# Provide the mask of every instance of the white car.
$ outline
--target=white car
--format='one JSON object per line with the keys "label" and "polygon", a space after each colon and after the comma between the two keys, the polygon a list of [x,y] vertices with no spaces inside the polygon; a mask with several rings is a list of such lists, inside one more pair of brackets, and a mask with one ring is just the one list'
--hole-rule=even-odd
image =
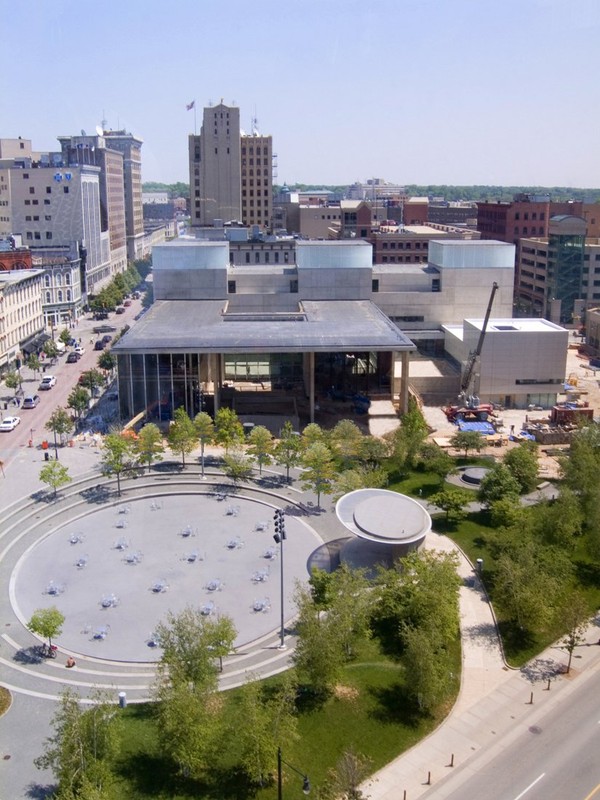
{"label": "white car", "polygon": [[42,380],[39,385],[39,390],[48,390],[55,386],[56,382],[56,377],[52,375],[47,375],[42,378]]}
{"label": "white car", "polygon": [[0,432],[8,432],[14,430],[21,421],[20,417],[16,416],[7,416],[0,424]]}
{"label": "white car", "polygon": [[85,349],[83,346],[79,345],[74,348],[74,352],[81,356],[82,355],[85,353]]}

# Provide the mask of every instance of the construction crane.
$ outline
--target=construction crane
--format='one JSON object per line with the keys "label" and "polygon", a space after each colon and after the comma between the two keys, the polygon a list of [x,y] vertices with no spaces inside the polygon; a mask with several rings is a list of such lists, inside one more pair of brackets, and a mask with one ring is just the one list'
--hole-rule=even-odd
{"label": "construction crane", "polygon": [[475,368],[481,353],[486,334],[488,324],[495,295],[499,287],[497,282],[493,282],[492,288],[479,338],[475,349],[470,352],[461,378],[459,398],[461,405],[453,405],[444,409],[447,417],[451,421],[468,418],[486,421],[494,409],[492,404],[481,404],[477,395],[471,394],[471,390]]}

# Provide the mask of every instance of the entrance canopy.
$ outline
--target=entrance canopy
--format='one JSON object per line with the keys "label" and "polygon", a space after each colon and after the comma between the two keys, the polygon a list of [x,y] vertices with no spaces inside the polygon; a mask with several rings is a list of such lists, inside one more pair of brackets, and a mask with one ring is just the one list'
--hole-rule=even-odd
{"label": "entrance canopy", "polygon": [[300,301],[296,312],[228,312],[228,302],[223,300],[163,300],[155,302],[151,308],[127,334],[115,344],[113,351],[117,354],[194,352],[199,353],[264,353],[380,351],[415,351],[415,345],[370,301]]}

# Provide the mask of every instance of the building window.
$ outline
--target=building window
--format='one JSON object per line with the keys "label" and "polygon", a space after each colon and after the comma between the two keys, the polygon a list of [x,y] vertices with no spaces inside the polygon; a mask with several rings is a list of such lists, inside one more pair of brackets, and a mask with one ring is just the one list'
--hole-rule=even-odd
{"label": "building window", "polygon": [[72,294],[70,288],[66,293],[66,298],[67,302],[71,302],[72,298]]}
{"label": "building window", "polygon": [[33,237],[32,232],[28,231],[27,231],[26,235],[26,239],[29,240],[31,240]]}
{"label": "building window", "polygon": [[50,194],[52,193],[52,189],[49,185],[47,188],[46,186],[46,194]]}
{"label": "building window", "polygon": [[289,252],[285,251],[284,254],[284,262],[287,263],[289,262]]}
{"label": "building window", "polygon": [[514,217],[515,221],[521,220],[520,219],[520,212],[515,212],[515,216]]}
{"label": "building window", "polygon": [[63,302],[63,294],[62,290],[59,290],[58,293],[58,301],[59,303]]}
{"label": "building window", "polygon": [[44,199],[44,204],[46,205],[50,205],[50,200],[48,199]]}
{"label": "building window", "polygon": [[436,279],[432,279],[432,281],[431,288],[432,292],[439,292],[441,288],[440,283],[440,279],[438,278]]}
{"label": "building window", "polygon": [[24,201],[24,203],[27,207],[27,205],[31,205],[31,201],[28,199]]}
{"label": "building window", "polygon": [[68,285],[71,283],[71,277],[69,273],[66,273],[65,276],[65,284]]}
{"label": "building window", "polygon": [[51,231],[47,231],[46,234],[46,238],[47,240],[51,240],[52,238],[52,233]]}
{"label": "building window", "polygon": [[260,253],[261,252],[257,251],[255,253],[255,263],[260,263]]}
{"label": "building window", "polygon": [[51,292],[49,291],[47,291],[45,296],[46,298],[46,304],[50,304],[51,302]]}
{"label": "building window", "polygon": [[29,193],[31,194],[35,194],[35,187],[29,187]]}
{"label": "building window", "polygon": [[51,221],[51,215],[45,215],[45,221]]}
{"label": "building window", "polygon": [[271,253],[267,252],[265,254],[265,263],[269,263],[270,261],[270,254]]}
{"label": "building window", "polygon": [[228,281],[228,293],[231,294],[235,294],[236,292],[236,282],[235,280],[232,280]]}
{"label": "building window", "polygon": [[69,187],[67,186],[63,186],[63,192],[66,194],[70,193],[69,192]]}
{"label": "building window", "polygon": [[34,239],[39,240],[41,239],[41,235],[40,232],[34,232]]}
{"label": "building window", "polygon": [[[279,263],[279,252],[276,252],[274,253],[275,263]],[[597,255],[596,258],[599,258]]]}
{"label": "building window", "polygon": [[246,252],[245,255],[245,260],[246,264],[249,264],[250,262],[250,252]]}
{"label": "building window", "polygon": [[44,286],[46,287],[50,287],[50,276],[47,274],[45,274],[44,279]]}
{"label": "building window", "polygon": [[373,279],[372,282],[372,292],[375,293],[379,292],[379,279]]}
{"label": "building window", "polygon": [[29,179],[29,173],[23,173],[23,179]]}
{"label": "building window", "polygon": [[298,293],[298,280],[296,279],[292,279],[294,280],[290,280],[290,293]]}

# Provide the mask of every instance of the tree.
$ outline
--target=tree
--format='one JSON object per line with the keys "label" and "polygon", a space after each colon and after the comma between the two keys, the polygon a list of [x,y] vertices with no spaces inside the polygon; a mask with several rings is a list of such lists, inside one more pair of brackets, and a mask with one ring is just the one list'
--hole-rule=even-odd
{"label": "tree", "polygon": [[56,797],[71,800],[75,798],[97,798],[106,797],[106,792],[113,778],[112,770],[120,749],[120,718],[115,709],[113,700],[106,694],[96,692],[92,697],[92,705],[84,710],[80,699],[72,689],[67,689],[63,693],[52,721],[53,734],[46,739],[44,754],[33,762],[40,769],[52,769],[58,784]]}
{"label": "tree", "polygon": [[34,372],[34,375],[40,373],[41,369],[41,363],[39,357],[34,353],[29,356],[27,364],[30,369]]}
{"label": "tree", "polygon": [[273,439],[271,434],[267,428],[261,425],[253,427],[249,437],[249,446],[248,451],[252,457],[256,460],[259,466],[259,474],[262,474],[263,465],[271,463],[273,448]]}
{"label": "tree", "polygon": [[22,377],[20,372],[10,370],[4,377],[4,382],[7,388],[11,389],[15,391],[15,397],[22,384]]}
{"label": "tree", "polygon": [[414,467],[418,453],[428,434],[428,428],[424,418],[414,399],[409,398],[409,407],[401,419],[401,426],[397,428],[392,437],[393,455],[399,466]]}
{"label": "tree", "polygon": [[583,533],[584,518],[579,499],[575,493],[564,485],[556,498],[539,504],[535,507],[533,517],[534,528],[540,539],[547,544],[556,545],[571,551],[575,546],[577,537]]}
{"label": "tree", "polygon": [[231,446],[241,444],[244,440],[244,429],[235,411],[231,409],[223,407],[218,410],[215,417],[215,428],[214,439],[218,444],[222,445],[227,453]]}
{"label": "tree", "polygon": [[180,453],[182,457],[182,466],[185,467],[185,456],[192,453],[197,443],[197,431],[195,425],[183,407],[175,409],[174,415],[174,419],[169,428],[167,440],[172,451],[176,451]]}
{"label": "tree", "polygon": [[48,646],[52,647],[52,640],[61,635],[65,617],[55,606],[38,609],[35,611],[27,624],[27,628],[32,632],[48,639]]}
{"label": "tree", "polygon": [[83,414],[88,410],[90,398],[90,392],[82,386],[77,385],[73,388],[67,400],[67,406],[73,409],[77,417],[79,423]]}
{"label": "tree", "polygon": [[492,504],[498,500],[506,498],[511,498],[515,503],[519,502],[520,485],[514,477],[506,465],[502,463],[498,463],[493,466],[482,480],[478,492],[477,496],[480,502],[488,508],[491,508]]}
{"label": "tree", "polygon": [[72,338],[71,331],[67,328],[63,328],[60,333],[58,338],[66,347]]}
{"label": "tree", "polygon": [[598,482],[598,475],[600,471],[600,424],[590,424],[576,431],[572,438],[568,458],[561,459],[561,465],[566,485],[579,497],[584,515],[586,527],[594,526],[597,518]]}
{"label": "tree", "polygon": [[569,674],[574,650],[585,641],[585,633],[590,615],[589,609],[584,595],[579,591],[572,591],[565,598],[562,605],[559,610],[559,618],[563,628],[567,631],[561,643],[562,647],[566,650],[569,656],[566,673]]}
{"label": "tree", "polygon": [[484,445],[484,440],[481,434],[476,431],[458,431],[450,440],[450,446],[456,449],[464,451],[464,457],[467,458],[469,450],[474,450],[479,453]]}
{"label": "tree", "polygon": [[370,775],[372,762],[370,758],[358,753],[352,748],[344,752],[333,769],[329,770],[325,785],[319,788],[319,800],[367,800],[367,797],[358,786]]}
{"label": "tree", "polygon": [[116,357],[108,350],[103,350],[98,357],[97,362],[99,368],[109,373],[112,373],[116,367],[117,363]]}
{"label": "tree", "polygon": [[67,467],[61,464],[57,461],[51,461],[44,465],[40,471],[39,477],[41,481],[53,489],[55,500],[57,496],[57,491],[60,487],[69,483],[72,479],[69,474]]}
{"label": "tree", "polygon": [[450,521],[456,522],[464,518],[467,514],[466,507],[473,497],[465,491],[456,489],[448,489],[437,492],[427,499],[430,503],[445,512],[445,522],[447,528]]}
{"label": "tree", "polygon": [[158,624],[156,631],[163,652],[159,666],[160,681],[170,685],[191,684],[195,692],[199,692],[216,690],[218,669],[215,663],[215,650],[229,652],[236,637],[236,629],[230,617],[226,616],[214,618],[202,614],[201,610],[187,606],[180,614],[168,613],[166,622]]}
{"label": "tree", "polygon": [[331,432],[329,438],[329,445],[333,453],[340,461],[343,469],[347,469],[353,461],[357,458],[360,451],[361,443],[363,435],[357,425],[351,420],[345,419],[339,421]]}
{"label": "tree", "polygon": [[70,433],[73,427],[72,419],[66,409],[58,406],[51,414],[46,423],[45,428],[54,434],[55,448],[55,455],[58,460],[58,453],[56,445],[56,438],[58,435],[61,439],[61,443],[63,443],[63,437]]}
{"label": "tree", "polygon": [[96,396],[97,389],[104,385],[105,381],[105,375],[99,370],[94,368],[83,372],[80,381],[80,385],[90,390],[92,397]]}
{"label": "tree", "polygon": [[280,433],[280,438],[274,449],[274,458],[276,463],[286,467],[286,481],[290,483],[290,469],[297,466],[300,461],[302,445],[301,437],[293,429],[292,423],[288,420],[284,424]]}
{"label": "tree", "polygon": [[523,442],[522,444],[508,451],[504,457],[503,462],[506,465],[517,482],[521,493],[526,493],[531,491],[535,488],[538,478],[537,445],[532,442]]}
{"label": "tree", "polygon": [[316,442],[308,447],[303,454],[301,463],[304,469],[301,478],[302,488],[314,491],[317,495],[317,506],[320,507],[320,499],[322,493],[330,493],[331,489],[331,485],[334,475],[334,465],[331,453],[326,445],[320,442]]}
{"label": "tree", "polygon": [[326,595],[328,622],[335,634],[336,640],[343,653],[345,660],[350,660],[354,655],[356,643],[368,636],[370,616],[374,597],[369,590],[369,584],[364,570],[352,569],[343,563],[331,574]]}
{"label": "tree", "polygon": [[424,469],[429,472],[434,473],[439,479],[442,485],[449,474],[456,472],[454,459],[445,451],[435,443],[423,443],[419,452],[419,459]]}
{"label": "tree", "polygon": [[489,510],[491,523],[494,528],[511,528],[519,526],[523,518],[525,512],[523,506],[516,502],[514,496],[510,495],[502,498],[491,503]]}
{"label": "tree", "polygon": [[383,467],[379,467],[368,465],[357,465],[356,467],[344,471],[338,474],[335,480],[332,491],[333,499],[336,501],[345,494],[349,492],[364,488],[381,488],[386,486],[389,478],[388,473]]}
{"label": "tree", "polygon": [[44,344],[42,349],[45,355],[50,359],[56,359],[58,355],[58,348],[56,344],[52,339],[48,339]]}
{"label": "tree", "polygon": [[203,478],[205,474],[205,446],[213,440],[214,434],[214,426],[211,416],[205,412],[199,412],[194,419],[194,424],[196,432],[196,437],[199,439],[201,447],[201,472]]}
{"label": "tree", "polygon": [[451,690],[453,682],[450,658],[447,649],[439,647],[430,630],[404,626],[402,633],[405,651],[402,660],[407,673],[410,677],[406,684],[407,692],[418,704],[420,709],[430,712],[441,704],[448,696]]}
{"label": "tree", "polygon": [[252,463],[250,459],[240,447],[224,454],[224,473],[236,484],[251,477],[252,471]]}
{"label": "tree", "polygon": [[317,423],[309,423],[304,429],[302,433],[302,438],[303,446],[307,448],[316,443],[325,443],[326,439],[326,435],[322,428]]}
{"label": "tree", "polygon": [[117,490],[118,496],[121,496],[121,476],[124,471],[132,468],[133,464],[134,443],[130,438],[119,433],[110,433],[104,439],[102,444],[101,467],[102,474],[108,477],[115,475],[117,479]]}
{"label": "tree", "polygon": [[153,423],[146,423],[140,430],[135,445],[135,451],[140,462],[147,465],[149,473],[154,461],[160,461],[164,452],[163,438],[158,426]]}

